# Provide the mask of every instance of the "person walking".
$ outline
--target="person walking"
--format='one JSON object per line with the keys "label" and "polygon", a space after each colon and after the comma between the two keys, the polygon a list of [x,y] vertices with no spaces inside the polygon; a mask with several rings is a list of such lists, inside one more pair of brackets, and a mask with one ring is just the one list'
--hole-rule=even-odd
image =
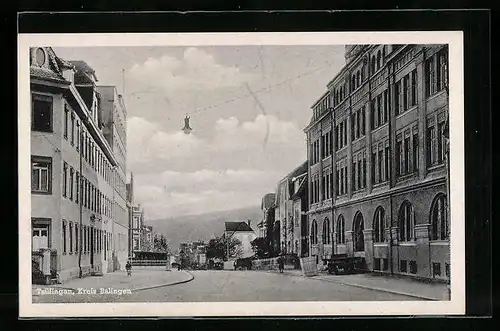
{"label": "person walking", "polygon": [[278,262],[279,272],[282,273],[283,273],[284,269],[284,260],[283,256],[279,256],[278,258]]}
{"label": "person walking", "polygon": [[130,260],[128,260],[125,267],[127,272],[127,276],[131,276],[131,273],[132,265]]}

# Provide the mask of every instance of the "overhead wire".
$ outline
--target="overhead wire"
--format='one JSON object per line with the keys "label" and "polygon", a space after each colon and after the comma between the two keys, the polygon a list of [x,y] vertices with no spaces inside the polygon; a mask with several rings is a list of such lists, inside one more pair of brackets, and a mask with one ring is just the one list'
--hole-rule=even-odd
{"label": "overhead wire", "polygon": [[[326,69],[335,63],[335,60],[331,60],[329,61],[324,61],[325,65],[319,68],[310,71],[304,72],[300,75],[288,78],[281,81],[256,90],[250,93],[246,93],[221,102],[210,105],[197,109],[189,114],[196,114],[206,110],[214,108],[245,98],[257,95],[258,94],[269,91],[275,88],[284,84],[318,72]],[[151,93],[160,92],[157,88],[156,90],[131,93],[131,96],[139,94],[147,94]]]}

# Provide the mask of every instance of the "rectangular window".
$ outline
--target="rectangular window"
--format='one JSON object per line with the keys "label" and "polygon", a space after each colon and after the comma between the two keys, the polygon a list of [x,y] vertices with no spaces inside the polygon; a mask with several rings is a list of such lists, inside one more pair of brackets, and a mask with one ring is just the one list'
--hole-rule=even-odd
{"label": "rectangular window", "polygon": [[77,151],[79,151],[80,147],[79,145],[80,143],[80,137],[81,131],[80,124],[79,120],[76,120],[76,131],[75,142],[76,140],[75,146]]}
{"label": "rectangular window", "polygon": [[373,184],[377,184],[378,182],[376,176],[376,165],[377,155],[375,151],[373,154],[372,152],[371,167],[371,172],[372,182]]}
{"label": "rectangular window", "polygon": [[380,147],[378,155],[378,174],[379,182],[383,182],[384,181],[383,176],[383,149]]}
{"label": "rectangular window", "polygon": [[389,180],[390,176],[389,170],[390,172],[390,155],[389,148],[388,143],[385,148],[385,179],[388,180]]}
{"label": "rectangular window", "polygon": [[400,272],[406,273],[407,271],[407,260],[400,260]]}
{"label": "rectangular window", "polygon": [[361,135],[364,136],[365,134],[366,121],[365,120],[365,106],[363,106],[361,110],[361,118],[360,122],[361,126]]}
{"label": "rectangular window", "polygon": [[409,173],[410,157],[410,138],[408,137],[406,137],[404,141],[404,174],[408,174]]}
{"label": "rectangular window", "polygon": [[356,134],[357,132],[357,137],[358,139],[361,135],[361,116],[362,110],[358,110],[356,113],[356,125],[357,129]]}
{"label": "rectangular window", "polygon": [[434,126],[429,126],[427,130],[427,161],[429,165],[433,165],[436,161],[437,143],[435,128]]}
{"label": "rectangular window", "polygon": [[362,172],[361,174],[362,168],[362,161],[361,156],[358,157],[357,168],[357,189],[361,189],[362,187]]}
{"label": "rectangular window", "polygon": [[76,254],[79,250],[79,239],[80,235],[78,231],[79,229],[78,224],[75,223],[75,252]]}
{"label": "rectangular window", "polygon": [[416,274],[417,272],[417,265],[416,261],[410,261],[409,264],[410,273],[412,274]]}
{"label": "rectangular window", "polygon": [[441,264],[436,262],[434,262],[432,263],[433,277],[436,277],[441,276]]}
{"label": "rectangular window", "polygon": [[78,203],[79,203],[79,198],[80,194],[79,189],[80,191],[80,185],[79,180],[80,182],[80,177],[78,172],[76,172],[75,181],[76,186],[75,187],[75,202]]}
{"label": "rectangular window", "polygon": [[445,275],[446,277],[450,277],[450,265],[449,263],[445,263]]}
{"label": "rectangular window", "polygon": [[411,102],[410,101],[410,106],[414,106],[418,104],[417,95],[417,74],[416,70],[413,70],[411,73],[411,94],[410,98]]}
{"label": "rectangular window", "polygon": [[67,252],[67,246],[66,235],[67,237],[66,228],[66,221],[63,220],[62,225],[62,232],[63,250],[63,254],[66,254]]}
{"label": "rectangular window", "polygon": [[370,101],[370,126],[371,130],[375,129],[376,128],[375,121],[375,100],[371,100],[373,101]]}
{"label": "rectangular window", "polygon": [[374,258],[374,267],[373,267],[375,271],[380,271],[381,269],[381,259],[379,258]]}
{"label": "rectangular window", "polygon": [[413,135],[413,170],[414,172],[418,172],[419,154],[419,147],[418,140],[419,142],[418,132],[414,132]]}
{"label": "rectangular window", "polygon": [[366,176],[367,178],[366,173],[367,166],[366,163],[367,165],[366,158],[366,153],[364,153],[363,160],[363,187],[366,187]]}
{"label": "rectangular window", "polygon": [[387,271],[388,269],[388,260],[389,259],[385,258],[383,260],[383,271]]}
{"label": "rectangular window", "polygon": [[399,81],[395,83],[394,90],[395,111],[395,114],[396,116],[400,114],[400,88],[401,82]]}
{"label": "rectangular window", "polygon": [[50,229],[51,219],[32,219],[32,250],[37,251],[41,249],[45,249],[50,247]]}
{"label": "rectangular window", "polygon": [[73,252],[73,226],[71,221],[69,224],[69,253],[72,254]]}
{"label": "rectangular window", "polygon": [[31,118],[32,124],[31,128],[33,131],[48,132],[53,132],[53,118],[52,120],[53,112],[53,101],[51,97],[33,94],[32,97],[32,111]]}
{"label": "rectangular window", "polygon": [[407,74],[403,79],[403,111],[407,110],[409,107],[409,97],[410,93],[409,82],[409,77]]}
{"label": "rectangular window", "polygon": [[63,197],[67,197],[67,174],[68,170],[67,168],[68,166],[66,162],[63,162],[63,188],[62,193]]}
{"label": "rectangular window", "polygon": [[73,167],[70,167],[69,187],[69,199],[72,200],[73,200],[74,182],[74,171]]}
{"label": "rectangular window", "polygon": [[75,117],[73,113],[71,115],[71,145],[74,145],[75,129]]}
{"label": "rectangular window", "polygon": [[347,120],[344,120],[344,127],[343,125],[344,129],[344,146],[347,145]]}
{"label": "rectangular window", "polygon": [[447,54],[446,50],[441,50],[437,55],[437,87],[437,91],[441,91],[442,90],[446,87],[448,78],[447,75],[447,70],[448,64]]}
{"label": "rectangular window", "polygon": [[67,106],[65,106],[64,115],[64,137],[67,141],[68,137],[68,133],[69,119],[69,110]]}
{"label": "rectangular window", "polygon": [[435,65],[434,56],[426,60],[425,66],[426,76],[425,74],[426,92],[426,96],[428,97],[432,95],[436,92],[436,82]]}
{"label": "rectangular window", "polygon": [[444,159],[444,152],[445,148],[444,147],[445,140],[443,139],[444,127],[445,122],[442,122],[438,124],[437,141],[437,163],[439,164],[443,163]]}
{"label": "rectangular window", "polygon": [[396,173],[398,176],[402,174],[402,168],[403,152],[402,141],[397,141],[396,144]]}
{"label": "rectangular window", "polygon": [[385,124],[388,120],[388,111],[389,107],[388,92],[386,89],[383,93],[384,106],[384,122]]}
{"label": "rectangular window", "polygon": [[31,159],[31,169],[32,173],[31,186],[32,193],[46,193],[50,194],[52,189],[52,157],[32,156]]}
{"label": "rectangular window", "polygon": [[377,123],[377,127],[381,126],[383,123],[382,117],[383,113],[382,106],[382,96],[380,93],[376,98],[377,120],[376,118]]}

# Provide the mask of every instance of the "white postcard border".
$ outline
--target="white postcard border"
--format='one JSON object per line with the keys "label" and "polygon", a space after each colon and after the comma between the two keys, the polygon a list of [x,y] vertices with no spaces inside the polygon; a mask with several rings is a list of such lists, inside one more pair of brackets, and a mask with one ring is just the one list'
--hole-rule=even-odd
{"label": "white postcard border", "polygon": [[[355,315],[460,315],[465,313],[465,236],[464,119],[463,33],[458,31],[399,32],[341,32],[281,33],[150,33],[143,34],[129,33],[105,34],[18,34],[18,70],[19,194],[19,312],[21,317],[162,316],[272,316]],[[390,301],[348,302],[344,301],[322,302],[218,302],[163,303],[106,303],[32,304],[30,234],[31,205],[30,174],[30,110],[29,47],[40,46],[63,47],[130,46],[224,46],[247,45],[290,45],[385,44],[449,44],[449,104],[451,151],[450,173],[451,209],[451,301],[425,301]]]}

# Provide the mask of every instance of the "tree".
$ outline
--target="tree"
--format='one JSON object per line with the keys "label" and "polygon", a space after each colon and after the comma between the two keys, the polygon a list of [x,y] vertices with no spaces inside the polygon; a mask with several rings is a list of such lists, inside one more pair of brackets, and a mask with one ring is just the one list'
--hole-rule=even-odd
{"label": "tree", "polygon": [[170,247],[164,235],[162,234],[159,235],[155,234],[154,241],[153,245],[154,245],[153,249],[155,252],[166,253],[171,253]]}
{"label": "tree", "polygon": [[234,236],[230,236],[222,235],[209,240],[206,250],[206,257],[209,259],[217,258],[225,260],[227,259],[227,254],[228,242],[229,240],[229,257],[237,257],[241,256],[242,252],[242,244],[240,240]]}
{"label": "tree", "polygon": [[271,249],[267,243],[265,238],[260,237],[255,239],[251,242],[252,248],[256,256],[261,259],[271,257],[272,253]]}

